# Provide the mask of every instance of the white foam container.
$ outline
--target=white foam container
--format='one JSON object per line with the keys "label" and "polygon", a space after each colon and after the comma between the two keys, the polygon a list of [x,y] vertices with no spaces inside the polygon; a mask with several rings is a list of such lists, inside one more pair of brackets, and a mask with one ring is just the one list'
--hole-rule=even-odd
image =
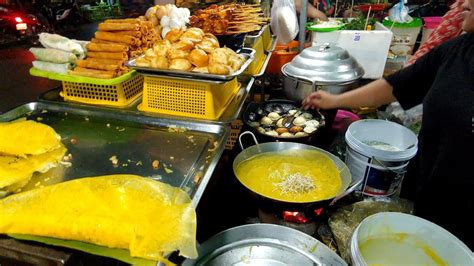
{"label": "white foam container", "polygon": [[[439,226],[429,221],[413,215],[395,212],[382,212],[370,216],[364,219],[359,225],[353,233],[350,244],[350,248],[351,258],[353,265],[363,266],[367,265],[359,249],[359,244],[369,238],[391,234],[397,234],[404,233],[413,235],[418,239],[425,243],[445,262],[449,265],[474,265],[474,256],[472,252],[463,242],[446,230]],[[386,252],[395,252],[389,250]]]}
{"label": "white foam container", "polygon": [[341,30],[329,32],[312,32],[312,46],[328,43],[332,43],[348,51],[350,55],[354,57],[357,61],[364,69],[365,73],[363,78],[372,79],[382,78],[393,33],[380,22],[376,22],[374,29],[370,31],[348,30]]}

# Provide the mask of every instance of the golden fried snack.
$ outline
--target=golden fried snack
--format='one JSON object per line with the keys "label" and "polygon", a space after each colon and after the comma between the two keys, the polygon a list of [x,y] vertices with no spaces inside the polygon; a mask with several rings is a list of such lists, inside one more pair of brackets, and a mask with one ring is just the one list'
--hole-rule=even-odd
{"label": "golden fried snack", "polygon": [[144,57],[141,57],[137,58],[135,62],[136,66],[143,67],[151,67],[151,62]]}
{"label": "golden fried snack", "polygon": [[219,42],[217,37],[211,33],[205,33],[204,36],[204,38],[207,38],[214,39],[216,42],[217,40],[217,44]]}
{"label": "golden fried snack", "polygon": [[144,56],[147,60],[151,60],[156,57],[158,56],[154,51],[154,50],[150,48],[151,49],[147,49],[145,53],[145,56]]}
{"label": "golden fried snack", "polygon": [[167,56],[168,60],[181,59],[187,59],[190,53],[191,52],[177,49],[173,48],[175,47],[170,47],[172,48],[168,49]]}
{"label": "golden fried snack", "polygon": [[169,69],[185,71],[188,71],[192,69],[192,64],[186,59],[179,58],[179,59],[170,60]]}
{"label": "golden fried snack", "polygon": [[202,41],[204,37],[204,33],[201,29],[197,28],[189,28],[181,35],[180,40],[186,40],[194,42],[192,43],[197,43]]}
{"label": "golden fried snack", "polygon": [[197,47],[207,52],[208,53],[212,53],[213,50],[217,48],[219,48],[219,43],[217,40],[217,39],[205,37],[200,43],[196,44]]}
{"label": "golden fried snack", "polygon": [[128,59],[128,56],[126,52],[92,52],[92,51],[87,53],[87,57],[94,58],[115,59],[118,60],[124,60]]}
{"label": "golden fried snack", "polygon": [[123,44],[117,44],[113,43],[107,44],[97,43],[91,42],[86,45],[87,51],[100,52],[126,52],[130,49],[129,48],[127,45]]}
{"label": "golden fried snack", "polygon": [[105,23],[139,23],[141,20],[137,18],[129,18],[127,19],[108,19],[103,22]]}
{"label": "golden fried snack", "polygon": [[228,55],[229,54],[227,50],[224,48],[217,48],[212,51],[209,56],[209,64],[220,64],[227,65],[229,64]]}
{"label": "golden fried snack", "polygon": [[77,67],[73,70],[69,71],[69,74],[83,76],[97,78],[109,79],[117,76],[118,69],[117,71],[112,71],[100,70],[85,68],[81,67]]}
{"label": "golden fried snack", "polygon": [[173,28],[166,34],[165,39],[166,39],[173,43],[174,42],[178,41],[181,36],[184,32],[184,31],[178,28]]}
{"label": "golden fried snack", "polygon": [[101,40],[127,44],[132,45],[138,46],[142,43],[138,39],[132,36],[118,34],[110,32],[96,31],[95,36],[96,38]]}
{"label": "golden fried snack", "polygon": [[140,28],[139,24],[135,23],[108,23],[104,22],[99,24],[98,29],[100,31],[136,31],[140,30]]}
{"label": "golden fried snack", "polygon": [[114,33],[120,34],[122,35],[126,35],[138,38],[140,39],[142,36],[142,32],[140,31],[115,31]]}
{"label": "golden fried snack", "polygon": [[151,60],[151,67],[156,68],[164,69],[168,69],[169,66],[168,61],[166,57],[156,57]]}
{"label": "golden fried snack", "polygon": [[168,50],[171,46],[171,43],[167,40],[163,40],[156,42],[156,43],[153,47],[153,49],[154,53],[158,56],[166,56]]}
{"label": "golden fried snack", "polygon": [[101,70],[114,71],[119,70],[121,66],[121,64],[106,64],[96,60],[96,58],[88,58],[84,60],[80,60],[76,61],[76,65],[79,67],[95,69]]}
{"label": "golden fried snack", "polygon": [[110,44],[117,44],[116,42],[108,41],[103,40],[95,38],[91,38],[90,44],[91,43],[95,43]]}
{"label": "golden fried snack", "polygon": [[172,47],[177,50],[181,50],[190,52],[194,47],[194,45],[192,41],[186,40],[181,40],[177,42],[172,44]]}
{"label": "golden fried snack", "polygon": [[196,67],[191,70],[194,72],[205,73],[205,74],[209,73],[208,67],[206,66],[204,67]]}
{"label": "golden fried snack", "polygon": [[209,61],[209,57],[205,51],[200,49],[196,49],[192,50],[188,58],[188,59],[194,66],[199,67],[205,67],[208,65]]}
{"label": "golden fried snack", "polygon": [[212,63],[214,64],[209,64],[208,67],[209,73],[213,74],[222,75],[228,75],[232,73],[232,68],[229,66],[225,64],[217,63]]}

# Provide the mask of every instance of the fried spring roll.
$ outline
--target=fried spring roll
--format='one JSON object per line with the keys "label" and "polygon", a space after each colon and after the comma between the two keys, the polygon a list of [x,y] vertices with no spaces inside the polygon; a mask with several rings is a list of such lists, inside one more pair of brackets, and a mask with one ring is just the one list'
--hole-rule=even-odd
{"label": "fried spring roll", "polygon": [[95,36],[97,39],[114,42],[121,43],[123,43],[131,45],[137,45],[140,41],[136,38],[131,36],[118,34],[110,32],[96,31]]}
{"label": "fried spring roll", "polygon": [[113,78],[117,75],[117,71],[109,71],[90,69],[81,67],[77,67],[73,70],[68,72],[70,73],[68,74],[83,76],[89,77],[98,78],[108,79]]}
{"label": "fried spring roll", "polygon": [[118,70],[123,66],[120,64],[109,64],[98,61],[94,58],[88,58],[84,60],[80,60],[76,61],[76,65],[79,67],[101,70],[114,71]]}
{"label": "fried spring roll", "polygon": [[115,31],[117,32],[113,32],[118,34],[132,36],[137,38],[141,38],[143,34],[141,33],[143,32],[137,31]]}
{"label": "fried spring roll", "polygon": [[99,31],[136,31],[140,30],[140,25],[135,23],[100,23],[98,27]]}
{"label": "fried spring roll", "polygon": [[117,65],[122,66],[124,65],[125,60],[116,60],[112,59],[96,58],[87,58],[88,60],[92,60],[98,63],[103,64]]}
{"label": "fried spring roll", "polygon": [[129,50],[129,48],[127,45],[123,44],[107,43],[108,44],[100,43],[89,43],[86,47],[89,52],[125,52]]}
{"label": "fried spring roll", "polygon": [[127,19],[109,19],[105,20],[105,23],[139,23],[141,20],[137,18],[129,18]]}
{"label": "fried spring roll", "polygon": [[107,41],[95,38],[92,38],[91,41],[91,43],[96,43],[111,44],[120,44],[120,43],[109,41]]}
{"label": "fried spring roll", "polygon": [[128,58],[126,52],[88,52],[86,57],[97,58],[112,59],[121,60],[125,60]]}

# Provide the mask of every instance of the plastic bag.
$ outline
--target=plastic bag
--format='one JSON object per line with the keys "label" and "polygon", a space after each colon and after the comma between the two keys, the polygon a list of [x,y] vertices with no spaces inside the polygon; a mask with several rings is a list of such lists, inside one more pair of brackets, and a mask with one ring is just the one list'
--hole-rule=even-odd
{"label": "plastic bag", "polygon": [[298,19],[297,18],[295,5],[293,0],[275,0],[271,12],[271,24],[270,24],[272,31],[277,37],[277,42],[282,44],[286,44],[293,40],[297,35],[299,31]]}
{"label": "plastic bag", "polygon": [[401,23],[408,23],[412,21],[413,19],[409,14],[409,8],[404,4],[404,0],[400,0],[400,3],[397,4],[392,7],[389,11],[389,19],[394,22]]}

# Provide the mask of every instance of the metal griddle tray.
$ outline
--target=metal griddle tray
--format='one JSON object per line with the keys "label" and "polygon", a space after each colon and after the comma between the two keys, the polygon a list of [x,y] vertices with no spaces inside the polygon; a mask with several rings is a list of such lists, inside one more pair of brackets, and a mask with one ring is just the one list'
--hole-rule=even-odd
{"label": "metal griddle tray", "polygon": [[[16,108],[0,116],[0,121],[5,122],[23,118],[35,120],[50,125],[61,135],[63,144],[68,148],[67,154],[72,154],[71,167],[63,165],[45,174],[35,175],[24,190],[36,187],[83,177],[117,174],[135,174],[154,179],[183,189],[188,192],[193,201],[193,205],[196,206],[224,149],[226,141],[229,135],[229,129],[222,125],[216,124],[174,120],[163,118],[143,116],[120,110],[105,109],[88,106],[71,106],[65,103],[41,102],[32,102]],[[181,128],[186,128],[186,132],[170,132],[171,125]],[[154,169],[151,163],[155,160],[159,161],[159,169]],[[119,162],[114,166],[111,159],[114,155]],[[34,134],[33,131],[25,134]]]}
{"label": "metal griddle tray", "polygon": [[136,59],[129,60],[126,64],[127,67],[134,69],[138,72],[146,76],[166,76],[181,77],[188,78],[200,81],[205,80],[211,80],[228,81],[242,74],[248,67],[252,62],[254,58],[255,54],[255,49],[243,47],[238,53],[244,57],[245,61],[240,69],[228,75],[219,75],[215,74],[203,73],[188,71],[183,71],[168,69],[164,69],[136,66]]}

